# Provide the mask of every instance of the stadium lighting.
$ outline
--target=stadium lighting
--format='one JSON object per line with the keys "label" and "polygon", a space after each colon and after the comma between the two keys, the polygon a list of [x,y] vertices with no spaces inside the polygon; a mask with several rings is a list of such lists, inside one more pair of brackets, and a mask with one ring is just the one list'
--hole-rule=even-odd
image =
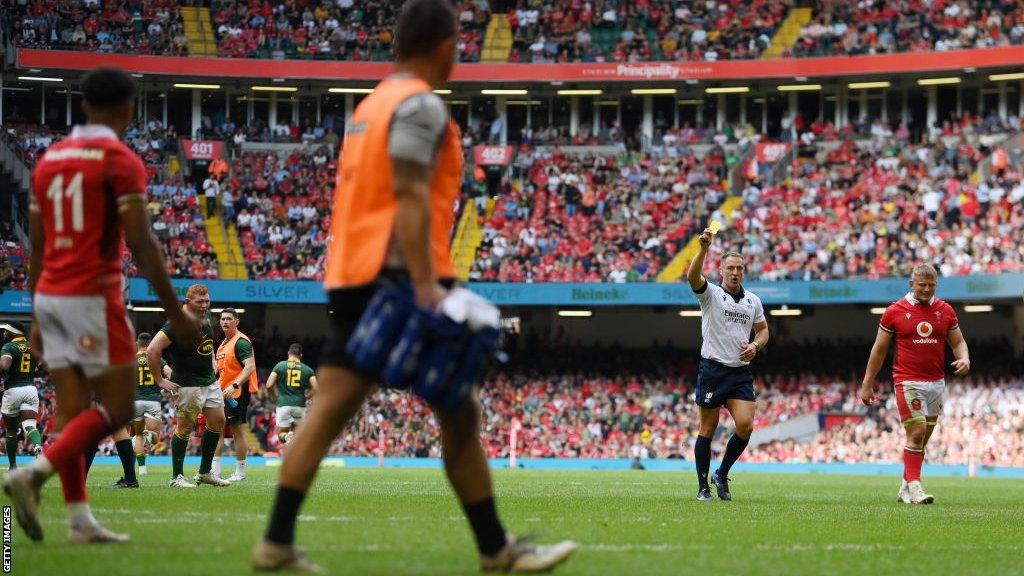
{"label": "stadium lighting", "polygon": [[591,317],[594,313],[590,310],[559,310],[557,314],[561,317]]}
{"label": "stadium lighting", "polygon": [[702,99],[681,99],[677,101],[679,105],[699,105],[702,103]]}
{"label": "stadium lighting", "polygon": [[886,309],[885,307],[872,307],[870,310],[871,314],[878,315],[883,315]]}
{"label": "stadium lighting", "polygon": [[51,77],[46,77],[24,76],[18,76],[19,80],[27,81],[50,82],[63,82],[63,78]]}
{"label": "stadium lighting", "polygon": [[961,83],[961,78],[957,77],[941,77],[939,78],[924,78],[917,80],[917,84],[921,86],[946,85],[953,84],[957,84]]}
{"label": "stadium lighting", "polygon": [[331,93],[354,94],[368,94],[373,92],[373,88],[330,88],[329,91]]}
{"label": "stadium lighting", "polygon": [[802,309],[791,309],[784,305],[779,309],[774,309],[769,311],[770,316],[783,317],[793,317],[802,315]]}
{"label": "stadium lighting", "polygon": [[221,88],[221,85],[217,84],[205,84],[183,83],[177,83],[173,84],[173,88],[186,89],[201,89],[216,90]]}
{"label": "stadium lighting", "polygon": [[150,312],[163,313],[165,308],[159,307],[134,306],[131,311],[138,312]]}
{"label": "stadium lighting", "polygon": [[251,86],[252,91],[275,92],[295,92],[299,89],[296,87],[274,86]]}
{"label": "stadium lighting", "polygon": [[503,95],[507,96],[512,95],[524,96],[528,94],[528,90],[524,89],[482,89],[481,92],[482,95],[492,95],[499,96]]}
{"label": "stadium lighting", "polygon": [[1011,73],[993,74],[988,77],[990,81],[999,81],[1020,80],[1024,80],[1024,72],[1020,72],[1018,73]]}
{"label": "stadium lighting", "polygon": [[637,89],[632,89],[630,94],[637,95],[675,95],[678,91],[674,88],[639,88]]}
{"label": "stadium lighting", "polygon": [[818,91],[822,90],[822,84],[793,84],[791,85],[778,85],[777,89],[782,92],[809,91]]}
{"label": "stadium lighting", "polygon": [[750,91],[750,87],[741,86],[736,86],[732,87],[710,87],[705,89],[705,94],[722,94],[743,93],[747,93]]}
{"label": "stadium lighting", "polygon": [[857,82],[849,83],[847,87],[852,90],[869,89],[882,89],[891,87],[891,82],[887,81],[870,81],[866,82]]}
{"label": "stadium lighting", "polygon": [[685,318],[688,317],[702,317],[702,311],[698,309],[699,310],[681,310],[678,315]]}
{"label": "stadium lighting", "polygon": [[992,312],[995,308],[991,305],[964,305],[964,311],[970,313],[985,313]]}
{"label": "stadium lighting", "polygon": [[452,94],[452,90],[448,89],[437,89],[433,91],[435,94],[442,95],[450,95]]}
{"label": "stadium lighting", "polygon": [[505,105],[514,106],[527,106],[529,105],[538,106],[542,104],[542,101],[538,100],[508,100]]}
{"label": "stadium lighting", "polygon": [[[225,309],[226,308],[211,308],[210,311],[211,313],[218,314],[222,313]],[[239,314],[245,313],[245,309],[243,308],[234,308],[235,312]]]}
{"label": "stadium lighting", "polygon": [[557,91],[557,94],[561,96],[597,96],[603,94],[603,90],[599,89],[563,89]]}

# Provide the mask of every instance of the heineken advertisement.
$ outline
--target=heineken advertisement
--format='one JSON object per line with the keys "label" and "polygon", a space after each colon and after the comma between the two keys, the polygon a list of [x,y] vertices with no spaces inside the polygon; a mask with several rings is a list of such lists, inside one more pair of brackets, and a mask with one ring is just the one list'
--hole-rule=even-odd
{"label": "heineken advertisement", "polygon": [[[589,284],[553,283],[520,284],[512,283],[470,283],[469,289],[501,306],[697,306],[697,300],[686,283],[626,283],[618,284],[596,283]],[[897,299],[908,291],[907,279],[882,279],[884,280],[748,282],[745,287],[759,295],[766,305],[847,304],[884,304]],[[212,280],[201,282],[209,287],[213,301],[218,304],[322,304],[327,301],[320,283],[304,281],[250,281]],[[981,302],[1022,298],[1024,294],[1024,273],[944,278],[940,280],[939,296],[952,302]],[[0,294],[0,313],[29,313],[32,306],[27,292],[6,291]],[[134,303],[151,303],[157,300],[146,280],[135,278],[130,281],[129,298]],[[192,280],[174,280],[174,285],[182,298]]]}

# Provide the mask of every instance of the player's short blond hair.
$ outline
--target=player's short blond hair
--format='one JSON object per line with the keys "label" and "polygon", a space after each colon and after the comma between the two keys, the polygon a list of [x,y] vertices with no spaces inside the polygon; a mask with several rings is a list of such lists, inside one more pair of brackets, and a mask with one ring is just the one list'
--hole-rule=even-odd
{"label": "player's short blond hair", "polygon": [[911,278],[922,277],[928,279],[937,279],[938,275],[937,269],[933,265],[925,263],[927,264],[920,264],[914,267],[912,271]]}
{"label": "player's short blond hair", "polygon": [[741,260],[744,270],[746,266],[746,260],[742,254],[736,251],[727,251],[722,257],[720,262],[723,267],[726,260],[731,257],[739,258]]}
{"label": "player's short blond hair", "polygon": [[191,300],[199,296],[209,296],[209,289],[205,285],[199,284],[193,284],[188,287],[186,294],[186,299]]}

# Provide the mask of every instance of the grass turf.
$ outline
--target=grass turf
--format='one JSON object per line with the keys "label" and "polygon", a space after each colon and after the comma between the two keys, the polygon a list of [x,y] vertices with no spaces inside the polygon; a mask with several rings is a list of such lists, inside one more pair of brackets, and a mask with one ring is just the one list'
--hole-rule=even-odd
{"label": "grass turf", "polygon": [[[510,532],[536,535],[541,542],[570,537],[582,546],[558,574],[872,574],[1023,574],[1024,481],[926,477],[926,486],[938,499],[933,506],[898,505],[895,500],[899,479],[890,477],[738,474],[732,483],[734,502],[697,503],[693,475],[645,472],[551,472],[521,471],[495,473],[499,509]],[[13,525],[13,573],[87,575],[140,574],[235,574],[248,572],[248,552],[263,530],[276,483],[276,469],[250,469],[246,482],[227,488],[170,489],[168,468],[152,467],[140,490],[116,490],[108,487],[121,474],[118,467],[98,466],[88,478],[94,514],[114,530],[130,532],[134,541],[126,545],[76,546],[67,543],[65,515],[56,479],[46,486],[41,514],[47,540],[34,545]],[[475,574],[477,558],[468,526],[440,470],[368,470],[324,468],[303,510],[298,531],[298,544],[332,574]]]}

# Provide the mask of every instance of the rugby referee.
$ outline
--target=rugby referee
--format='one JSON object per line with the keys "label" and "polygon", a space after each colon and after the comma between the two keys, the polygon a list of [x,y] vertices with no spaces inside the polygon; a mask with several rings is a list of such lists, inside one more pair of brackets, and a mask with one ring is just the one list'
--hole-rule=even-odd
{"label": "rugby referee", "polygon": [[[721,407],[726,406],[735,423],[735,432],[729,441],[720,466],[711,477],[720,500],[731,500],[727,474],[746,447],[753,429],[756,396],[748,364],[768,343],[769,331],[761,301],[757,296],[744,290],[741,284],[744,277],[745,259],[737,252],[726,252],[720,263],[721,287],[711,283],[701,275],[709,246],[715,236],[711,228],[706,228],[699,237],[699,251],[690,264],[686,278],[699,301],[702,313],[702,348],[694,399],[700,410],[699,434],[694,449],[699,484],[697,499],[703,501],[712,500],[708,476],[710,467],[712,437],[718,425]],[[753,329],[753,341],[749,338]]]}

